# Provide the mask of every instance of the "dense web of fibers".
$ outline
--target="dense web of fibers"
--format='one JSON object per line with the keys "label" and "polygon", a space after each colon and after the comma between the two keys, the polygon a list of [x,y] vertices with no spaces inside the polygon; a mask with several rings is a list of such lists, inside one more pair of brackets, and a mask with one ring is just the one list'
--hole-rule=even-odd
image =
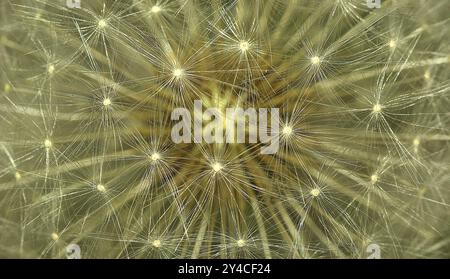
{"label": "dense web of fibers", "polygon": [[[84,258],[366,258],[368,244],[379,244],[383,257],[450,257],[450,167],[449,0],[382,0],[381,8],[369,9],[363,0],[316,1],[312,0],[82,0],[80,8],[69,8],[63,0],[10,0],[0,3],[0,257],[65,258],[67,244],[78,244]],[[211,107],[280,108],[279,151],[274,154],[260,154],[261,143],[174,143],[171,138],[171,112],[178,107],[193,109],[194,100],[201,100],[205,109]]]}

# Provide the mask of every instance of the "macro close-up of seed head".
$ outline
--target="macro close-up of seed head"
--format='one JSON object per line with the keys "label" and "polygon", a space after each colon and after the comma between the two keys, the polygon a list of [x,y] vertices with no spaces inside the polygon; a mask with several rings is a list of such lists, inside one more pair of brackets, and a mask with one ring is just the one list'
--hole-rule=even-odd
{"label": "macro close-up of seed head", "polygon": [[450,258],[450,1],[444,0],[81,0],[0,0],[0,258],[120,258],[185,259],[434,258]]}

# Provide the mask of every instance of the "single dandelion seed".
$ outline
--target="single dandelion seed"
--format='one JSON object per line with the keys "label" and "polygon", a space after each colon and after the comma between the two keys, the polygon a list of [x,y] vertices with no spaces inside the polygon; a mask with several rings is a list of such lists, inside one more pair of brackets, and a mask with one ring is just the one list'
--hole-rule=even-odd
{"label": "single dandelion seed", "polygon": [[174,69],[172,73],[174,77],[178,79],[182,77],[184,74],[184,70],[180,68],[175,68],[177,69]]}
{"label": "single dandelion seed", "polygon": [[371,174],[370,180],[372,184],[378,183],[377,182],[379,178],[378,175],[374,174],[372,176]]}
{"label": "single dandelion seed", "polygon": [[17,182],[18,181],[22,178],[22,174],[21,176],[20,172],[17,171],[15,174],[15,178]]}
{"label": "single dandelion seed", "polygon": [[388,44],[391,49],[398,47],[397,46],[397,41],[393,39],[389,41],[389,44]]}
{"label": "single dandelion seed", "polygon": [[291,135],[293,131],[292,127],[287,125],[282,129],[282,133],[287,136]]}
{"label": "single dandelion seed", "polygon": [[321,192],[320,189],[316,188],[315,188],[311,190],[310,193],[313,197],[315,197],[319,196],[320,192]]}
{"label": "single dandelion seed", "polygon": [[52,144],[51,140],[47,139],[44,141],[44,146],[46,149],[50,149],[52,147],[53,143]]}
{"label": "single dandelion seed", "polygon": [[221,164],[217,162],[213,164],[212,167],[212,169],[215,170],[213,171],[217,173],[223,169],[223,168],[222,164]]}
{"label": "single dandelion seed", "polygon": [[51,239],[54,241],[58,241],[59,239],[59,235],[57,233],[53,232],[51,235]]}
{"label": "single dandelion seed", "polygon": [[100,19],[98,22],[98,28],[102,29],[106,27],[107,25],[107,21],[104,19]]}
{"label": "single dandelion seed", "polygon": [[150,159],[151,157],[151,160],[155,162],[161,159],[161,155],[159,153],[155,152],[151,155]]}
{"label": "single dandelion seed", "polygon": [[242,239],[239,239],[237,242],[237,246],[241,248],[245,246],[246,245],[246,241]]}
{"label": "single dandelion seed", "polygon": [[106,192],[106,187],[104,185],[100,184],[99,183],[96,187],[97,190],[102,193]]}
{"label": "single dandelion seed", "polygon": [[430,72],[428,69],[424,74],[423,76],[425,80],[430,80],[431,77]]}
{"label": "single dandelion seed", "polygon": [[427,191],[427,186],[423,186],[423,187],[418,189],[418,195],[421,197],[425,196],[424,195]]}
{"label": "single dandelion seed", "polygon": [[373,113],[377,114],[381,112],[382,111],[382,107],[381,105],[377,103],[377,104],[374,105],[372,109]]}
{"label": "single dandelion seed", "polygon": [[317,65],[321,63],[321,61],[320,57],[316,56],[315,56],[311,58],[311,62],[313,65]]}
{"label": "single dandelion seed", "polygon": [[55,69],[55,66],[52,64],[50,64],[47,69],[47,70],[50,75],[54,73]]}
{"label": "single dandelion seed", "polygon": [[152,246],[156,248],[160,248],[161,246],[161,240],[157,239],[152,242]]}
{"label": "single dandelion seed", "polygon": [[419,148],[418,150],[420,144],[420,140],[417,136],[413,141],[414,152],[417,153],[418,153],[418,152]]}
{"label": "single dandelion seed", "polygon": [[11,85],[9,83],[5,83],[4,87],[4,91],[5,93],[9,93],[11,89]]}
{"label": "single dandelion seed", "polygon": [[241,43],[240,41],[239,48],[242,52],[245,52],[249,50],[250,46],[250,44],[246,41],[242,41]]}
{"label": "single dandelion seed", "polygon": [[110,106],[112,103],[110,98],[105,98],[103,101],[103,105],[106,107]]}
{"label": "single dandelion seed", "polygon": [[155,14],[159,13],[162,10],[160,6],[156,5],[155,5],[151,8],[151,12]]}

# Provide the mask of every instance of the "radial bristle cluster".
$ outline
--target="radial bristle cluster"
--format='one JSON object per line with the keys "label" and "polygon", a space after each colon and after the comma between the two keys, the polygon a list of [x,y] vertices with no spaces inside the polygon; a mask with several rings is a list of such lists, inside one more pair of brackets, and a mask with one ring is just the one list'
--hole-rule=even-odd
{"label": "radial bristle cluster", "polygon": [[[366,258],[368,244],[380,245],[382,258],[450,258],[450,113],[449,0],[398,1],[383,0],[380,8],[369,9],[365,1],[353,0],[325,1],[302,0],[232,1],[81,0],[81,7],[68,7],[63,0],[0,0],[0,257],[45,258],[64,258],[67,244],[78,244],[83,258]],[[173,109],[185,108],[194,115],[196,99],[201,101],[203,110],[216,107],[223,113],[229,108],[279,108],[281,129],[275,135],[280,150],[273,154],[260,154],[261,142],[209,143],[196,139],[191,143],[175,143],[171,136]]]}

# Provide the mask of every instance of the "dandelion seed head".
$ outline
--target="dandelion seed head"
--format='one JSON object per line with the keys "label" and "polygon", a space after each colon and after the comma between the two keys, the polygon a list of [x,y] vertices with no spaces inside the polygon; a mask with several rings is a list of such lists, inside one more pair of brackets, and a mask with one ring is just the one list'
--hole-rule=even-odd
{"label": "dandelion seed head", "polygon": [[[444,239],[434,232],[446,232],[445,222],[448,218],[448,137],[447,133],[449,88],[447,80],[450,58],[444,34],[446,17],[443,9],[428,9],[417,1],[370,13],[355,0],[321,1],[320,9],[311,1],[208,1],[129,1],[136,4],[129,8],[114,1],[92,0],[82,9],[49,8],[41,1],[27,5],[0,4],[6,10],[4,22],[13,24],[0,32],[0,153],[2,196],[0,200],[0,218],[5,240],[0,242],[3,251],[14,257],[24,241],[23,255],[50,257],[70,238],[86,223],[78,241],[91,243],[99,249],[83,249],[83,257],[179,258],[185,256],[196,258],[235,258],[346,257],[363,256],[369,243],[378,243],[397,248],[383,250],[383,257],[441,257],[448,251],[440,244]],[[203,112],[209,108],[218,108],[220,126],[213,131],[222,143],[206,143],[205,131],[212,134],[212,116]],[[190,111],[190,117],[172,121],[176,107]],[[228,122],[227,108],[242,108],[243,114]],[[269,108],[266,125],[250,111],[262,112],[260,108]],[[196,115],[195,100],[202,100],[202,112]],[[184,134],[180,143],[174,142],[175,131]],[[275,154],[262,154],[271,147],[277,147]],[[406,231],[409,236],[399,243],[398,236]],[[109,240],[124,243],[111,249]],[[195,129],[197,119],[203,119],[201,129]],[[15,227],[24,227],[24,234],[16,234]],[[335,24],[323,25],[328,18],[334,18]],[[241,134],[238,120],[244,125]]]}

